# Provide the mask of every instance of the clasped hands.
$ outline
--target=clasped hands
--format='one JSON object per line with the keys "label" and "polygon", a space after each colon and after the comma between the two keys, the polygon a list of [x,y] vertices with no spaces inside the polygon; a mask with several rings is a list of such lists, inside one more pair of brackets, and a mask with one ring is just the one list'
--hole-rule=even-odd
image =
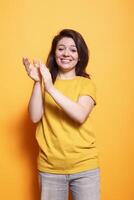
{"label": "clasped hands", "polygon": [[49,70],[46,66],[40,59],[39,63],[38,61],[34,59],[33,62],[34,63],[30,63],[29,59],[26,57],[27,58],[23,58],[23,64],[25,67],[27,73],[30,78],[36,82],[41,82],[43,80],[45,88],[45,89],[48,93],[50,89],[51,90],[54,86],[53,85],[51,74]]}

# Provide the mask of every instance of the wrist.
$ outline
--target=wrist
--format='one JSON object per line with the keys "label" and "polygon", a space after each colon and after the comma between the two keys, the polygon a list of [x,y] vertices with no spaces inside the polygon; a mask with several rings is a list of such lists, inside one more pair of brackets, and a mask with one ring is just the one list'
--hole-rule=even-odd
{"label": "wrist", "polygon": [[35,83],[41,83],[41,80],[34,80]]}
{"label": "wrist", "polygon": [[36,85],[40,84],[41,86],[41,81],[34,81],[34,85]]}

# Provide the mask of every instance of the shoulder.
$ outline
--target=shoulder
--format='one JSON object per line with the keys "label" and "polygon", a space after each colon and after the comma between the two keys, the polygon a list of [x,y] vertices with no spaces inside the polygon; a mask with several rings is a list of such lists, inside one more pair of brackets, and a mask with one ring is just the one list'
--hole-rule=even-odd
{"label": "shoulder", "polygon": [[79,79],[82,85],[86,87],[86,86],[91,85],[92,87],[96,88],[96,86],[95,82],[91,79],[86,77],[80,76],[79,75]]}

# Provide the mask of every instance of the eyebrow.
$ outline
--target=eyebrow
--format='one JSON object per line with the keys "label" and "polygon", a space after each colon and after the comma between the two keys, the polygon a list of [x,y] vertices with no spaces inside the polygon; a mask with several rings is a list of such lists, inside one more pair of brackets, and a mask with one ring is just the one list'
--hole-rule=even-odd
{"label": "eyebrow", "polygon": [[[60,45],[56,45],[59,46],[66,46],[63,44],[58,44]],[[76,45],[69,45],[72,47],[76,47]]]}

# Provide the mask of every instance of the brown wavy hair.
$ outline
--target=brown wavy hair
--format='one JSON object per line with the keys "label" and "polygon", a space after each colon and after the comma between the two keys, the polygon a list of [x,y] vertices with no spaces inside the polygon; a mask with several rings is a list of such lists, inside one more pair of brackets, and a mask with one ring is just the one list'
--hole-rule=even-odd
{"label": "brown wavy hair", "polygon": [[59,34],[54,37],[52,43],[50,51],[48,55],[47,61],[46,62],[46,66],[48,67],[52,77],[53,83],[55,82],[58,72],[58,66],[56,62],[55,56],[56,46],[57,48],[57,43],[64,37],[68,37],[73,39],[74,41],[78,52],[79,60],[75,67],[75,70],[76,76],[82,76],[88,78],[90,78],[90,75],[86,73],[86,67],[88,63],[89,59],[89,51],[87,46],[81,34],[78,32],[74,30],[70,29],[64,29],[60,31]]}

